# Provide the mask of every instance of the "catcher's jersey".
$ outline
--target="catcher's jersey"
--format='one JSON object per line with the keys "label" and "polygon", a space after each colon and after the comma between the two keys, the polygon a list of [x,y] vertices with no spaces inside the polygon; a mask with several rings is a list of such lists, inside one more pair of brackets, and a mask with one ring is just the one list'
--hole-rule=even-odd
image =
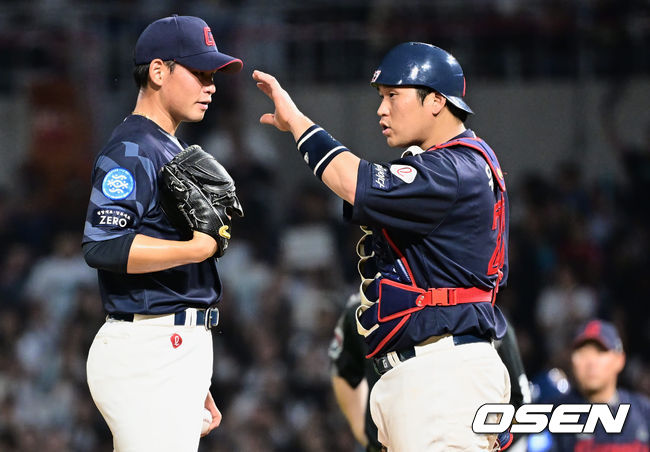
{"label": "catcher's jersey", "polygon": [[[490,291],[497,281],[497,274],[488,274],[487,269],[499,246],[495,204],[499,188],[486,159],[477,151],[461,144],[446,148],[444,144],[429,151],[405,156],[392,162],[374,163],[362,160],[359,167],[354,206],[345,202],[344,215],[352,223],[369,226],[372,230],[374,269],[381,274],[364,292],[368,300],[378,300],[379,280],[386,278],[405,284],[415,283],[419,288],[478,288]],[[506,322],[500,310],[489,303],[469,303],[452,306],[429,307],[414,313],[385,346],[384,352],[414,345],[434,335],[450,334],[472,334],[488,338],[502,338],[506,330]],[[503,249],[500,286],[505,285],[508,273],[507,244],[508,205],[506,194],[503,190],[504,202],[505,243]],[[451,140],[464,139],[478,140],[470,129]],[[406,269],[392,250],[396,247],[402,253],[410,268]]]}
{"label": "catcher's jersey", "polygon": [[[92,190],[86,217],[83,242],[102,241],[116,238],[127,234],[136,233],[162,239],[179,240],[181,236],[170,223],[161,208],[158,196],[158,174],[161,167],[187,146],[162,130],[153,122],[142,116],[131,114],[114,131],[111,137],[96,159],[92,174]],[[111,313],[165,314],[180,311],[188,307],[207,308],[220,300],[222,290],[215,259],[208,259],[200,263],[184,265],[157,272],[142,274],[121,274],[98,269],[100,291],[105,311]]]}

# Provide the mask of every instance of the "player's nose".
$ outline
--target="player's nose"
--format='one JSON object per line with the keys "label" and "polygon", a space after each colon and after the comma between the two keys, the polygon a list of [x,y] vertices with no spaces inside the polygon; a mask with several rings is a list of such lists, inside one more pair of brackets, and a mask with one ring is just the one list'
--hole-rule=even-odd
{"label": "player's nose", "polygon": [[388,115],[388,108],[387,108],[385,100],[382,99],[377,111],[377,115],[381,117],[384,116]]}

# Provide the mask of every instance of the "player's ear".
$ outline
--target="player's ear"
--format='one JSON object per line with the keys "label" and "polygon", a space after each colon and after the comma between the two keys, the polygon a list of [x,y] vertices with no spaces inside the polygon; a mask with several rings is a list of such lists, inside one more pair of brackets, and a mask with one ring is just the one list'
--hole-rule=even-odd
{"label": "player's ear", "polygon": [[153,85],[158,87],[162,85],[166,72],[166,66],[163,61],[164,60],[159,59],[155,59],[150,62],[149,68],[149,80]]}
{"label": "player's ear", "polygon": [[437,116],[442,110],[446,104],[446,98],[436,91],[433,91],[427,95],[423,102],[423,104],[426,108],[430,109],[432,115]]}

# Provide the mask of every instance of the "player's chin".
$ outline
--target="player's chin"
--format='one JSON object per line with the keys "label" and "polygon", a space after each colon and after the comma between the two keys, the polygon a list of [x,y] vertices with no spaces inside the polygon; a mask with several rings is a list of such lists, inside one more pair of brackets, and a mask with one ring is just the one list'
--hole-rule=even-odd
{"label": "player's chin", "polygon": [[405,147],[405,143],[394,136],[388,136],[386,139],[387,143],[389,147]]}
{"label": "player's chin", "polygon": [[187,122],[198,122],[203,120],[205,115],[205,111],[193,111],[188,117]]}
{"label": "player's chin", "polygon": [[586,394],[596,394],[602,391],[606,384],[597,378],[585,378],[579,385],[581,390]]}

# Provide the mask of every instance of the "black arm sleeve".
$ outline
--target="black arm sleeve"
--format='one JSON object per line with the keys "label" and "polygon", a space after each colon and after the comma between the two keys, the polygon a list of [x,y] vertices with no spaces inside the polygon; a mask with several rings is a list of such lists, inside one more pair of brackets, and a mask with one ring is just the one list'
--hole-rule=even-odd
{"label": "black arm sleeve", "polygon": [[497,345],[497,351],[509,373],[511,385],[511,395],[510,402],[516,409],[524,403],[530,402],[523,392],[528,393],[527,388],[522,388],[522,384],[528,386],[528,382],[523,364],[516,340],[514,329],[508,321],[507,332],[500,344]]}
{"label": "black arm sleeve", "polygon": [[127,265],[130,248],[136,234],[137,233],[133,232],[113,239],[102,241],[92,241],[84,243],[82,246],[86,263],[91,267],[118,273],[127,273]]}

